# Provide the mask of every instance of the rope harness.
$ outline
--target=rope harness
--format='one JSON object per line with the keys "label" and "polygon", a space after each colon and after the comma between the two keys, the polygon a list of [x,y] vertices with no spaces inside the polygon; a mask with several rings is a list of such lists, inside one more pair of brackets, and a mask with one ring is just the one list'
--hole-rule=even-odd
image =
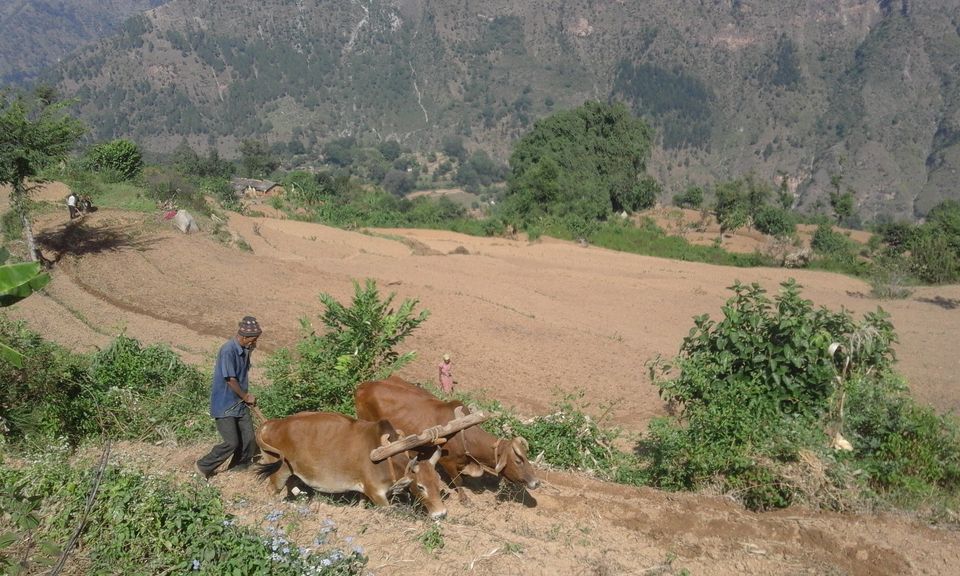
{"label": "rope harness", "polygon": [[[493,469],[483,463],[469,451],[466,441],[464,433],[461,433],[461,439],[465,455],[478,465],[484,471],[493,475],[499,475],[499,472],[495,469]],[[498,438],[494,446],[494,458],[495,466],[499,461],[500,444],[505,440],[501,438]],[[462,471],[458,476],[458,477],[462,475]]]}

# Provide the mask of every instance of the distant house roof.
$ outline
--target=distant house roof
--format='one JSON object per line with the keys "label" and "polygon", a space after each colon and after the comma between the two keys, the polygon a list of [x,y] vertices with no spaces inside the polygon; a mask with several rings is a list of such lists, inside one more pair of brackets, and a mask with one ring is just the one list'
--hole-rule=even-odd
{"label": "distant house roof", "polygon": [[242,195],[251,190],[255,191],[259,193],[264,193],[277,186],[277,183],[266,180],[262,180],[242,178],[232,178],[231,183],[234,190],[238,195]]}

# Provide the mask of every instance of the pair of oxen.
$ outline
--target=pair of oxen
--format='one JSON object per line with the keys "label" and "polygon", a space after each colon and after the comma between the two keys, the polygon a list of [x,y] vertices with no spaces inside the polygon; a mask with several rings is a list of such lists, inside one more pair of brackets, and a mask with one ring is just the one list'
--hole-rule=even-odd
{"label": "pair of oxen", "polygon": [[[467,502],[460,476],[479,477],[486,473],[504,477],[529,489],[536,488],[540,483],[528,458],[528,444],[524,438],[500,439],[475,425],[488,417],[481,413],[471,413],[459,401],[443,401],[425,390],[398,377],[392,376],[385,380],[361,383],[354,392],[358,420],[338,413],[306,412],[264,422],[257,430],[257,440],[263,454],[257,471],[261,478],[269,478],[274,490],[279,492],[293,475],[315,490],[328,493],[361,492],[377,505],[387,505],[389,496],[408,490],[433,518],[444,518],[446,510],[442,497],[443,483],[437,471],[438,465],[453,483],[461,502]],[[420,431],[405,437],[402,431]]]}

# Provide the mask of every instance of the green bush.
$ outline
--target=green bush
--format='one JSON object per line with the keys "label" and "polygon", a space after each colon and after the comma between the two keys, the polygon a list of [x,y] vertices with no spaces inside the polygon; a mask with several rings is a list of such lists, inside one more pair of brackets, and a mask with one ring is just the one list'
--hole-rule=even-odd
{"label": "green bush", "polygon": [[953,282],[960,278],[960,259],[951,246],[949,237],[936,227],[924,226],[917,229],[910,241],[910,248],[911,272],[918,278],[924,282],[932,284],[940,284]]}
{"label": "green bush", "polygon": [[328,294],[322,293],[319,298],[326,308],[320,317],[327,332],[317,335],[308,320],[301,320],[305,336],[298,345],[296,359],[289,351],[281,350],[269,361],[267,373],[273,384],[261,393],[261,403],[267,416],[278,416],[306,410],[331,410],[349,414],[354,412],[353,391],[357,383],[386,376],[412,361],[415,356],[415,352],[399,353],[395,348],[428,317],[429,312],[425,310],[414,316],[417,299],[405,299],[395,311],[392,307],[394,292],[381,299],[375,282],[368,279],[362,287],[355,281],[352,305],[347,307]]}
{"label": "green bush", "polygon": [[728,490],[738,493],[746,504],[757,509],[785,506],[793,500],[789,481],[778,474],[779,467],[797,459],[800,448],[825,444],[820,420],[828,416],[840,391],[836,383],[837,367],[829,349],[832,342],[853,343],[855,334],[866,333],[871,337],[849,345],[856,370],[883,374],[893,361],[892,345],[897,339],[885,313],[868,314],[858,326],[846,312],[833,313],[800,297],[800,287],[792,280],[783,284],[780,294],[771,301],[758,285],[745,286],[738,283],[731,288],[735,294],[723,307],[724,318],[718,322],[705,315],[694,318],[694,328],[684,340],[674,365],[679,373],[673,376],[673,366],[654,361],[650,370],[661,395],[680,409],[675,421],[659,420],[650,425],[650,439],[646,444],[652,481],[661,487],[691,489],[718,481]]}
{"label": "green bush", "polygon": [[641,486],[645,478],[635,455],[620,451],[615,447],[622,434],[617,428],[604,427],[604,416],[594,419],[585,412],[590,407],[583,402],[583,390],[565,394],[553,403],[549,414],[521,420],[514,412],[505,408],[498,402],[460,394],[459,398],[469,404],[475,404],[492,417],[482,426],[491,433],[504,438],[522,436],[529,442],[529,458],[560,469],[588,471],[597,477],[605,480]]}
{"label": "green bush", "polygon": [[690,186],[685,192],[674,195],[673,200],[674,205],[681,208],[687,208],[698,209],[702,206],[704,197],[703,188],[696,186]]}
{"label": "green bush", "polygon": [[753,225],[761,233],[779,238],[784,238],[793,234],[795,230],[796,225],[790,213],[782,208],[765,205],[758,208],[753,217]]}
{"label": "green bush", "polygon": [[108,430],[117,437],[142,440],[151,440],[171,438],[188,439],[196,438],[210,430],[210,423],[205,410],[209,397],[209,378],[196,368],[183,362],[176,353],[162,345],[143,346],[135,339],[120,334],[107,347],[93,356],[90,372],[102,408],[120,417],[108,420]]}
{"label": "green bush", "polygon": [[97,145],[86,153],[86,163],[89,169],[110,176],[109,180],[116,181],[130,180],[138,175],[143,167],[142,153],[136,144],[128,140],[118,139],[109,142]]}
{"label": "green bush", "polygon": [[[288,575],[313,574],[343,576],[361,573],[368,559],[360,548],[345,550],[320,543],[300,546],[288,540],[277,526],[270,526],[266,535],[241,526],[224,510],[220,493],[216,488],[205,484],[178,484],[174,479],[144,475],[107,465],[100,481],[96,499],[81,533],[82,546],[71,555],[71,562],[90,574],[160,574],[197,572],[201,574]],[[45,513],[30,529],[14,536],[35,541],[66,543],[79,524],[97,472],[89,466],[72,467],[60,461],[39,463],[15,469],[0,464],[0,479],[3,486],[15,487],[22,500],[38,503]],[[49,556],[32,552],[26,559],[26,572],[33,573]]]}
{"label": "green bush", "polygon": [[5,384],[0,390],[0,425],[7,427],[5,438],[9,441],[43,444],[63,438],[72,445],[104,433],[116,438],[152,441],[164,439],[191,439],[207,433],[213,428],[206,414],[209,390],[208,378],[195,368],[182,362],[176,354],[161,345],[142,348],[136,340],[121,335],[105,349],[94,356],[75,354],[44,340],[23,325],[0,317],[0,340],[25,353],[22,370],[0,362],[0,378]]}
{"label": "green bush", "polygon": [[72,353],[54,344],[45,341],[36,334],[28,330],[22,322],[13,322],[0,315],[0,339],[13,348],[24,352],[23,367],[17,368],[7,362],[0,362],[0,403],[0,427],[5,427],[3,438],[9,442],[20,442],[26,440],[42,445],[63,437],[73,444],[99,431],[96,407],[98,400],[88,373],[89,361],[86,357]]}
{"label": "green bush", "polygon": [[855,378],[848,387],[845,430],[855,450],[854,455],[858,468],[862,469],[868,487],[899,505],[910,506],[930,503],[945,494],[952,494],[954,499],[960,491],[960,432],[955,419],[935,414],[931,408],[917,405],[907,394],[907,386],[897,377],[890,375],[879,379]]}

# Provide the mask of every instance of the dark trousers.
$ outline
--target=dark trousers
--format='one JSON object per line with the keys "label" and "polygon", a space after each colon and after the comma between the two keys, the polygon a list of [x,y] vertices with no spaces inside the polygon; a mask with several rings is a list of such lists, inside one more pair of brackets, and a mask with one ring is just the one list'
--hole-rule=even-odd
{"label": "dark trousers", "polygon": [[198,466],[204,474],[209,474],[216,470],[223,462],[232,457],[229,468],[249,463],[257,451],[252,417],[249,410],[245,410],[243,415],[239,417],[225,417],[216,419],[216,427],[223,441],[212,448],[209,453],[196,462]]}

